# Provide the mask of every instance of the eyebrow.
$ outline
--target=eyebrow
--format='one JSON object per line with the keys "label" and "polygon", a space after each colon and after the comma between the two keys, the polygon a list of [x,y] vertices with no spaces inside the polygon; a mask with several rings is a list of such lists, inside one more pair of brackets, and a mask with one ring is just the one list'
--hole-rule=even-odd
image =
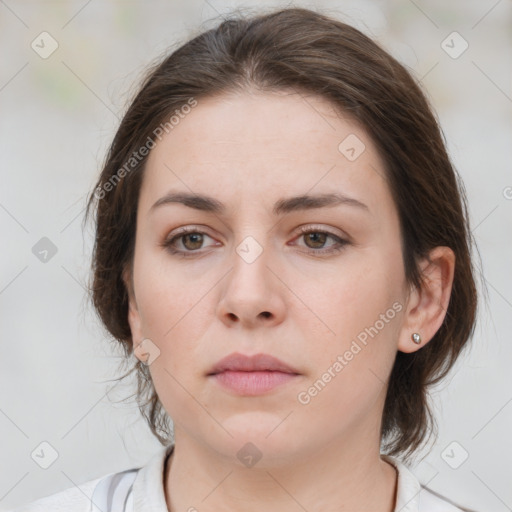
{"label": "eyebrow", "polygon": [[[345,195],[340,193],[326,193],[322,194],[310,195],[308,194],[279,199],[274,205],[273,212],[274,216],[283,215],[295,211],[299,211],[344,205],[353,206],[369,213],[369,209],[367,205],[354,198]],[[150,209],[150,214],[161,206],[178,203],[197,210],[221,215],[227,210],[223,203],[212,197],[201,194],[182,192],[175,192],[171,191],[156,201]]]}

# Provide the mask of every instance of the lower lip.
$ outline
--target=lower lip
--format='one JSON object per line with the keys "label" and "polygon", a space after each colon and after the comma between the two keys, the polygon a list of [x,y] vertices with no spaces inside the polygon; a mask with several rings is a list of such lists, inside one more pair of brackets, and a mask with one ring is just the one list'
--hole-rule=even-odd
{"label": "lower lip", "polygon": [[224,387],[242,395],[253,396],[267,392],[290,381],[299,375],[290,373],[286,373],[278,371],[256,371],[252,372],[242,371],[225,371],[220,373],[212,375],[218,383]]}

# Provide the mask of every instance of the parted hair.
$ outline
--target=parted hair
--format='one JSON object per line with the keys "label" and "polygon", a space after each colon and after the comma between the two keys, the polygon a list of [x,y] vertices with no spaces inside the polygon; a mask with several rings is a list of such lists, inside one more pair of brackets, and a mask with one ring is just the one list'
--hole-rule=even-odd
{"label": "parted hair", "polygon": [[447,153],[443,134],[434,111],[418,80],[379,44],[356,28],[330,16],[304,8],[286,8],[252,15],[234,13],[212,28],[199,33],[162,57],[150,67],[126,111],[109,148],[99,177],[87,200],[86,220],[94,212],[95,235],[89,289],[93,307],[116,345],[121,345],[125,362],[137,376],[137,403],[152,432],[164,446],[173,440],[172,421],[164,410],[153,385],[147,365],[133,357],[133,342],[128,319],[128,291],[121,274],[133,264],[137,206],[148,153],[139,150],[158,135],[158,128],[193,100],[229,93],[256,90],[263,92],[292,91],[320,96],[361,125],[374,143],[385,165],[385,178],[399,215],[402,253],[406,279],[411,286],[420,287],[423,280],[418,263],[436,246],[449,246],[456,256],[452,290],[444,321],[431,341],[414,353],[397,352],[389,380],[381,426],[381,450],[390,455],[400,455],[405,459],[414,454],[437,429],[429,400],[428,388],[445,377],[474,333],[477,309],[477,294],[471,250],[475,243],[470,228],[464,186]]}

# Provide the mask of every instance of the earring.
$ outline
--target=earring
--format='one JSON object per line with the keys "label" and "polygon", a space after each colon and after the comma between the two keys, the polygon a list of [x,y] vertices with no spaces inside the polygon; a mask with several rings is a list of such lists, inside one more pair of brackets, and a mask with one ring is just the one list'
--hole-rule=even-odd
{"label": "earring", "polygon": [[411,336],[413,342],[417,344],[420,344],[421,342],[421,337],[419,333],[413,333]]}

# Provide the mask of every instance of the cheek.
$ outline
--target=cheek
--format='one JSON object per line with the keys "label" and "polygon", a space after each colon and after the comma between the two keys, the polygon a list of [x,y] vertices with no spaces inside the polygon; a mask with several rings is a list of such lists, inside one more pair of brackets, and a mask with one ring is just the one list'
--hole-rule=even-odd
{"label": "cheek", "polygon": [[[190,321],[192,316],[196,316],[205,302],[205,294],[211,286],[202,278],[193,278],[187,277],[178,265],[167,265],[165,257],[156,254],[152,254],[148,251],[141,251],[140,258],[136,262],[135,275],[136,279],[135,286],[138,304],[142,322],[146,336],[164,340],[176,339],[178,331],[183,331],[185,324],[189,330],[195,323]],[[188,339],[193,334],[189,331]]]}
{"label": "cheek", "polygon": [[400,303],[392,300],[392,296],[385,287],[374,279],[370,279],[374,286],[364,289],[360,278],[357,285],[340,290],[333,287],[329,290],[332,299],[324,303],[324,310],[318,309],[319,315],[323,314],[335,335],[330,332],[315,340],[311,337],[311,331],[305,336],[307,359],[312,362],[312,371],[297,397],[299,409],[313,421],[324,423],[326,410],[334,424],[347,426],[355,423],[374,409],[376,401],[385,397],[385,384],[391,371],[396,353],[397,333],[400,320]]}
{"label": "cheek", "polygon": [[[392,366],[396,352],[397,338],[401,322],[402,298],[399,292],[401,282],[399,278],[400,267],[394,258],[370,257],[370,250],[366,259],[362,257],[344,272],[340,272],[338,278],[329,280],[322,289],[317,289],[310,295],[307,303],[312,312],[297,321],[301,323],[307,344],[305,348],[309,355],[309,360],[315,361],[315,379],[330,370],[331,374],[336,374],[338,383],[354,390],[354,395],[369,382],[378,382],[378,378],[385,380]],[[341,362],[333,369],[332,364],[341,357]],[[325,380],[329,380],[329,375],[325,375]]]}
{"label": "cheek", "polygon": [[[294,287],[298,296],[306,298],[305,303],[310,308],[310,314],[302,316],[304,320],[309,320],[323,326],[326,335],[333,339],[345,340],[356,335],[379,320],[381,314],[385,314],[399,297],[397,283],[389,277],[393,272],[390,268],[369,259],[367,264],[362,257],[359,262],[351,266],[347,265],[331,278],[313,286]],[[389,314],[395,317],[394,310]]]}

